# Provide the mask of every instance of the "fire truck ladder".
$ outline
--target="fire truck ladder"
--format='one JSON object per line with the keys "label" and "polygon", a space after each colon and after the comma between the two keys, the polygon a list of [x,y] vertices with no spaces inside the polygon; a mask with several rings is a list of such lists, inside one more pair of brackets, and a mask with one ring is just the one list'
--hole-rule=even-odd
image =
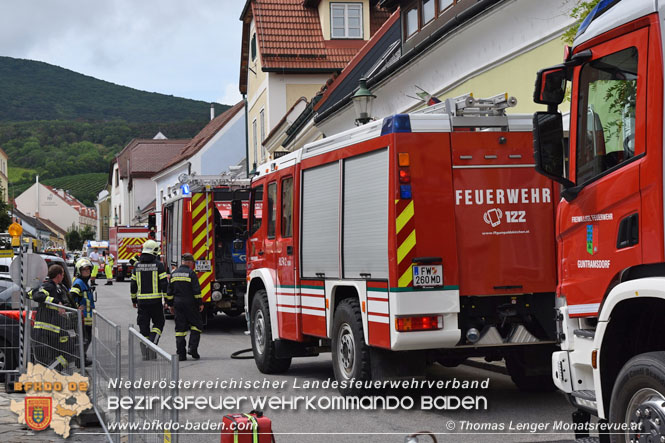
{"label": "fire truck ladder", "polygon": [[414,114],[448,114],[451,118],[453,126],[472,127],[503,127],[508,125],[506,109],[517,105],[517,99],[505,93],[486,98],[474,98],[472,92],[458,97],[446,99],[445,101],[435,104],[414,112]]}
{"label": "fire truck ladder", "polygon": [[185,184],[189,185],[191,191],[193,192],[205,189],[209,189],[220,186],[227,186],[233,190],[248,187],[250,183],[250,179],[238,179],[226,174],[218,175],[207,175],[185,174],[181,174],[178,178],[179,183],[178,186]]}

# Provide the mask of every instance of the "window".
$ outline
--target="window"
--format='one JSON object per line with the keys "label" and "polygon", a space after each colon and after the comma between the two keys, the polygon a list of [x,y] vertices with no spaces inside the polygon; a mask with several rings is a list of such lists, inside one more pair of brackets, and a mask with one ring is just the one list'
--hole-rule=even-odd
{"label": "window", "polygon": [[293,206],[293,177],[289,177],[282,180],[281,197],[281,234],[282,238],[292,237],[292,228]]}
{"label": "window", "polygon": [[435,12],[436,14],[435,5],[435,0],[423,0],[422,5],[422,24],[423,26],[435,18]]}
{"label": "window", "polygon": [[337,3],[331,3],[331,38],[355,38],[359,39],[363,38],[363,30],[362,3]]}
{"label": "window", "polygon": [[405,22],[406,36],[409,37],[418,31],[419,26],[418,23],[418,12],[417,8],[413,8],[406,12],[406,18]]}
{"label": "window", "polygon": [[453,5],[454,1],[455,0],[439,0],[439,11],[441,12],[443,11],[452,5]]}
{"label": "window", "polygon": [[268,238],[275,238],[276,213],[277,207],[276,209],[277,186],[276,182],[268,184],[268,232],[267,234]]}
{"label": "window", "polygon": [[115,186],[118,187],[119,185],[119,171],[117,168],[115,171]]}
{"label": "window", "polygon": [[255,168],[256,168],[258,161],[258,154],[257,133],[257,123],[256,119],[254,119],[252,125],[253,150],[254,169]]}
{"label": "window", "polygon": [[590,62],[581,68],[578,94],[579,98],[578,118],[579,136],[576,157],[576,182],[581,184],[635,156],[635,125],[638,70],[638,53],[635,46]]}
{"label": "window", "polygon": [[250,235],[252,235],[260,229],[262,222],[263,193],[263,187],[264,186],[260,185],[252,189],[251,194],[251,202],[250,225]]}
{"label": "window", "polygon": [[261,138],[260,139],[262,147],[261,152],[261,158],[263,162],[265,155],[263,147],[263,141],[265,138],[265,116],[264,109],[261,109],[260,114],[260,134]]}
{"label": "window", "polygon": [[257,48],[256,33],[254,33],[251,39],[251,61],[255,61],[257,54]]}

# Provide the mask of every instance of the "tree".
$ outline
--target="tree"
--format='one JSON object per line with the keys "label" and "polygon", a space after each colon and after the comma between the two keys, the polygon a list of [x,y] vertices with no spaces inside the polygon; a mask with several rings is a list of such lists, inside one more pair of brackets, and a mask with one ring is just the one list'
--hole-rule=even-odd
{"label": "tree", "polygon": [[599,2],[601,0],[576,0],[576,6],[570,11],[570,17],[576,19],[575,24],[568,29],[562,36],[563,41],[568,45],[572,45],[580,25],[584,19]]}
{"label": "tree", "polygon": [[[10,209],[9,204],[0,197],[0,232],[7,232],[7,230],[12,221],[9,213]],[[4,195],[4,188],[0,185],[0,196]]]}
{"label": "tree", "polygon": [[66,240],[68,250],[81,250],[83,242],[82,242],[80,233],[77,229],[71,228],[66,234],[65,238]]}
{"label": "tree", "polygon": [[81,239],[82,243],[84,243],[95,238],[96,234],[95,229],[88,225],[87,225],[79,232]]}

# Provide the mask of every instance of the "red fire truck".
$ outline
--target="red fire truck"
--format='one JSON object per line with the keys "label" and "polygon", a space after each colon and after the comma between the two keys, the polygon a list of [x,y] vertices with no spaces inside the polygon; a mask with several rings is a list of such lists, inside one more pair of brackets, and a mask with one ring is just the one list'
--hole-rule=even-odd
{"label": "red fire truck", "polygon": [[133,270],[130,260],[134,257],[141,253],[141,249],[144,242],[148,239],[150,231],[146,226],[114,226],[109,228],[109,251],[115,258],[114,260],[113,271],[116,281],[121,282],[126,278],[130,277]]}
{"label": "red fire truck", "polygon": [[[179,177],[180,183],[169,190],[169,194],[164,200],[162,214],[162,252],[165,258],[165,264],[171,271],[180,265],[182,254],[189,253],[193,254],[196,261],[196,270],[200,284],[206,313],[205,320],[220,310],[231,317],[242,314],[246,287],[246,270],[244,242],[238,241],[247,224],[248,202],[248,180],[234,180],[218,176],[184,175]],[[232,218],[232,202],[235,200],[243,203],[241,216],[234,225]]]}
{"label": "red fire truck", "polygon": [[[548,111],[534,115],[534,146],[538,171],[562,184],[563,190],[557,216],[557,241],[559,260],[558,296],[560,303],[558,322],[561,351],[553,354],[553,380],[579,410],[572,416],[577,423],[586,422],[591,414],[615,424],[627,425],[628,429],[614,428],[613,441],[665,441],[665,337],[659,327],[665,316],[665,257],[663,172],[663,54],[665,3],[646,0],[619,1],[601,1],[581,25],[572,49],[567,49],[564,64],[539,71],[534,98],[536,102],[548,105]],[[569,148],[564,145],[562,117],[557,108],[564,98],[567,80],[572,82]]]}
{"label": "red fire truck", "polygon": [[344,392],[348,381],[421,374],[431,357],[451,367],[472,356],[506,360],[512,379],[522,388],[535,389],[551,387],[550,364],[555,337],[554,310],[555,271],[554,216],[556,190],[552,182],[533,171],[531,116],[506,116],[505,109],[516,102],[503,94],[489,99],[474,99],[470,94],[428,108],[422,113],[396,115],[326,138],[261,166],[252,182],[248,243],[248,289],[245,308],[249,317],[254,359],[264,374],[288,370],[292,357],[317,355],[321,351],[331,350],[335,376]]}

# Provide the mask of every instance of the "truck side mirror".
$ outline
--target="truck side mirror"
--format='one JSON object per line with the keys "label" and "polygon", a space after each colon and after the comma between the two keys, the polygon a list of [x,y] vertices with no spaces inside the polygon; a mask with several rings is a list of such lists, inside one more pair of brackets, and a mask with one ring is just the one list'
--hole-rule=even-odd
{"label": "truck side mirror", "polygon": [[548,112],[538,112],[534,114],[533,123],[533,135],[535,168],[537,172],[553,180],[562,184],[566,188],[576,185],[565,177],[565,159],[563,129],[562,116],[559,112],[552,113]]}
{"label": "truck side mirror", "polygon": [[557,106],[563,102],[565,95],[567,79],[567,72],[565,66],[561,65],[556,67],[548,68],[538,71],[534,93],[534,103]]}
{"label": "truck side mirror", "polygon": [[241,227],[243,224],[242,201],[238,199],[234,199],[232,202],[232,222],[233,226],[237,227]]}

